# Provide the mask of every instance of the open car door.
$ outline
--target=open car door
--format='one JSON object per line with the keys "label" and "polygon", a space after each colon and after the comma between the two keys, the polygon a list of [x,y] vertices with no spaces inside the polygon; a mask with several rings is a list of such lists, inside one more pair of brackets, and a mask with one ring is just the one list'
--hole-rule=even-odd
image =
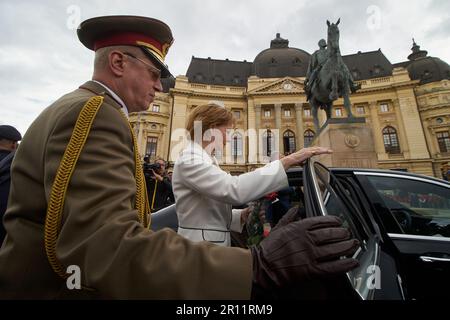
{"label": "open car door", "polygon": [[[367,212],[362,212],[361,207],[356,204],[349,191],[330,170],[319,162],[309,159],[305,165],[303,175],[303,182],[305,198],[306,217],[325,215],[336,215],[343,221],[343,225],[349,229],[353,237],[358,239],[361,245],[352,258],[359,260],[359,267],[349,272],[344,276],[329,282],[323,282],[323,290],[327,298],[336,299],[360,299],[364,300],[385,299],[404,299],[401,284],[397,282],[397,273],[395,265],[380,249],[381,237],[375,222],[369,224],[363,215],[371,214]],[[390,273],[383,277],[383,270]],[[386,260],[381,259],[386,256]]]}

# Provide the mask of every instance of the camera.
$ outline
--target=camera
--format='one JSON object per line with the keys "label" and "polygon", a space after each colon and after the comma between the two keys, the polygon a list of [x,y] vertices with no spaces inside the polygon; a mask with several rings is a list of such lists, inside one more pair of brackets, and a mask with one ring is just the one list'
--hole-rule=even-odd
{"label": "camera", "polygon": [[143,166],[144,175],[147,177],[149,177],[153,176],[153,174],[152,170],[155,171],[160,169],[161,167],[162,166],[158,163],[154,163],[152,164],[148,163],[144,163]]}

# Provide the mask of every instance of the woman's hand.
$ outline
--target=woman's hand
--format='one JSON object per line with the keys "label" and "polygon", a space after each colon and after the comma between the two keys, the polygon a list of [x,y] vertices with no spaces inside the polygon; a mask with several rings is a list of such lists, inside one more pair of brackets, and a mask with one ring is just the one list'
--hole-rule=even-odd
{"label": "woman's hand", "polygon": [[[250,215],[253,211],[255,206],[251,205],[242,210],[241,213],[241,225],[245,224],[248,220]],[[262,223],[266,222],[265,221],[265,209],[261,206],[259,214],[259,217]]]}
{"label": "woman's hand", "polygon": [[249,207],[244,208],[241,212],[241,225],[245,224],[247,222],[250,212],[251,214],[251,208]]}
{"label": "woman's hand", "polygon": [[315,155],[327,154],[331,154],[333,150],[323,147],[310,147],[308,148],[304,148],[283,158],[280,160],[283,165],[285,170],[289,169],[292,166],[301,164],[309,158]]}

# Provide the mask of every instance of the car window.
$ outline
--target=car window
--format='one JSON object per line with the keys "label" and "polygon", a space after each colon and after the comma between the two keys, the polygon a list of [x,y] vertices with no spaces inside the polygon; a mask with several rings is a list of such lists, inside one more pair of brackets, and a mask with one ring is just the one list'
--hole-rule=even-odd
{"label": "car window", "polygon": [[316,192],[323,204],[323,213],[329,215],[334,215],[340,217],[343,222],[343,226],[349,229],[353,237],[358,239],[361,245],[353,257],[359,261],[360,266],[347,273],[348,278],[353,288],[362,299],[371,299],[374,294],[374,288],[369,285],[370,279],[370,274],[366,271],[378,264],[378,244],[375,239],[368,231],[358,212],[355,211],[355,207],[346,189],[341,185],[333,174],[324,166],[317,162],[313,164],[313,182],[316,188]]}
{"label": "car window", "polygon": [[[338,216],[343,222],[343,226],[349,229],[353,234],[361,242],[368,239],[368,235],[363,228],[358,217],[355,217],[355,213],[343,203],[342,194],[338,196],[335,189],[338,187],[334,176],[331,175],[330,171],[319,163],[314,163],[314,169],[319,193],[323,201],[327,214]],[[349,195],[347,190],[343,189],[342,191]]]}
{"label": "car window", "polygon": [[405,234],[428,236],[433,236],[450,237],[450,188],[432,183],[409,179],[383,176],[369,176],[367,178],[380,195],[385,204],[389,209]]}

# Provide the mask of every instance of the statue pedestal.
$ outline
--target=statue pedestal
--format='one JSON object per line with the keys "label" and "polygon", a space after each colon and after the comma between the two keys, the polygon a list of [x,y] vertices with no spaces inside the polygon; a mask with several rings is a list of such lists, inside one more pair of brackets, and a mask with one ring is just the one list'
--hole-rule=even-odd
{"label": "statue pedestal", "polygon": [[316,160],[328,167],[374,168],[377,168],[377,155],[375,151],[375,146],[371,130],[366,123],[364,118],[342,118],[340,119],[329,119],[324,125],[317,138],[313,141],[312,145],[330,148],[334,152],[330,155],[325,155],[317,156]]}

